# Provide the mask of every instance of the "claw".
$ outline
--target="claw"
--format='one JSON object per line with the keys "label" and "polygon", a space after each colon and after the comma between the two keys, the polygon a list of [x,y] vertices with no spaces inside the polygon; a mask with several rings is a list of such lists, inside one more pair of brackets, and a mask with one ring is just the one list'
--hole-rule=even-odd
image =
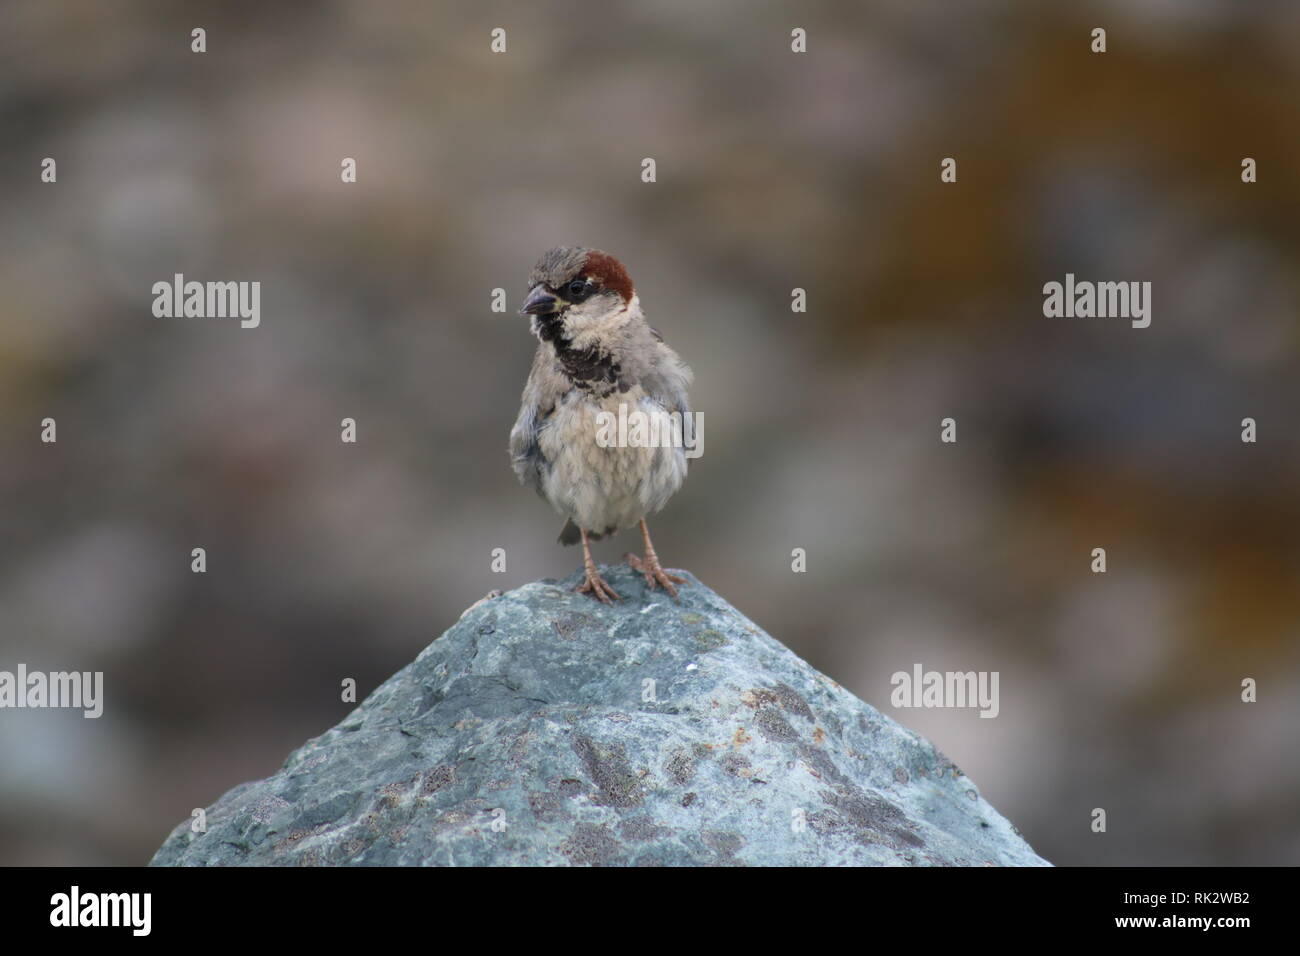
{"label": "claw", "polygon": [[587,593],[606,604],[612,604],[614,600],[622,599],[601,576],[591,556],[587,531],[580,528],[583,549],[585,582],[574,589],[579,593]]}
{"label": "claw", "polygon": [[621,600],[621,596],[617,594],[595,569],[587,569],[585,582],[574,589],[579,593],[586,593],[590,594],[605,604],[612,604],[614,600]]}
{"label": "claw", "polygon": [[666,572],[659,563],[657,558],[652,551],[644,560],[631,553],[624,554],[625,561],[634,569],[641,572],[649,589],[654,590],[658,585],[662,585],[669,595],[676,599],[679,595],[673,583],[683,584],[687,582],[687,578]]}

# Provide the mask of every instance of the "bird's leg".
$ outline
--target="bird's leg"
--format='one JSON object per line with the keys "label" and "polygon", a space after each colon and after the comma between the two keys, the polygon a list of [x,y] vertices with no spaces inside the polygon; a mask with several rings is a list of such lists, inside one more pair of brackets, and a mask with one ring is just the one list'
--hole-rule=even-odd
{"label": "bird's leg", "polygon": [[580,528],[583,550],[585,577],[584,583],[575,589],[580,593],[589,593],[603,603],[612,604],[612,600],[621,600],[621,598],[600,575],[591,555],[586,530]]}
{"label": "bird's leg", "polygon": [[660,583],[675,600],[679,594],[673,583],[686,583],[687,578],[667,573],[661,566],[650,537],[645,519],[641,518],[640,525],[643,536],[645,556],[643,560],[630,553],[625,555],[626,562],[632,567],[642,573],[650,589],[654,589]]}

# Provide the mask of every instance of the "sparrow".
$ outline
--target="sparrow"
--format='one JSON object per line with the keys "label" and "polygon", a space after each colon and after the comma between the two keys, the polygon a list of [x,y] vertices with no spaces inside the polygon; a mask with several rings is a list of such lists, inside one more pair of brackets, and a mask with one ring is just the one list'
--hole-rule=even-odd
{"label": "sparrow", "polygon": [[607,416],[636,411],[663,421],[676,412],[683,423],[691,413],[687,390],[693,374],[659,332],[647,325],[636,290],[623,264],[603,251],[577,247],[557,247],[545,252],[528,277],[528,292],[519,313],[531,316],[531,330],[539,342],[508,444],[512,465],[522,484],[534,488],[566,520],[558,539],[563,545],[582,544],[585,580],[575,589],[608,604],[622,599],[600,575],[588,543],[638,524],[644,541],[644,558],[626,553],[625,561],[643,574],[649,589],[661,584],[675,600],[684,578],[664,571],[649,536],[645,516],[658,512],[681,486],[687,474],[687,457],[680,443],[671,446],[610,442]]}

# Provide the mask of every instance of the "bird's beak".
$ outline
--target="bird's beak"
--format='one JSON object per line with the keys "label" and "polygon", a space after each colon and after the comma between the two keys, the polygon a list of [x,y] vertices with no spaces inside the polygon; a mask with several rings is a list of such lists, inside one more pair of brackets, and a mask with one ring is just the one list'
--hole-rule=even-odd
{"label": "bird's beak", "polygon": [[540,284],[531,289],[520,310],[520,314],[544,314],[557,311],[556,306],[558,301],[556,297],[547,290],[544,285]]}

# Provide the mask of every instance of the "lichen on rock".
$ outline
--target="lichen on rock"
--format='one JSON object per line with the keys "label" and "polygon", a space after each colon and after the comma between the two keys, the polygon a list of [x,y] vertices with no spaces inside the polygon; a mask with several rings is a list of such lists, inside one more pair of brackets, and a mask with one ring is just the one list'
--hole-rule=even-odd
{"label": "lichen on rock", "polygon": [[187,821],[176,827],[151,862],[159,865],[1047,865],[955,766],[925,740],[859,700],[768,635],[692,576],[677,602],[648,589],[630,568],[602,571],[625,600],[609,608],[571,590],[577,579],[535,582],[477,604],[333,728],[297,749],[275,776],[231,790],[206,811],[207,832],[193,833]]}

